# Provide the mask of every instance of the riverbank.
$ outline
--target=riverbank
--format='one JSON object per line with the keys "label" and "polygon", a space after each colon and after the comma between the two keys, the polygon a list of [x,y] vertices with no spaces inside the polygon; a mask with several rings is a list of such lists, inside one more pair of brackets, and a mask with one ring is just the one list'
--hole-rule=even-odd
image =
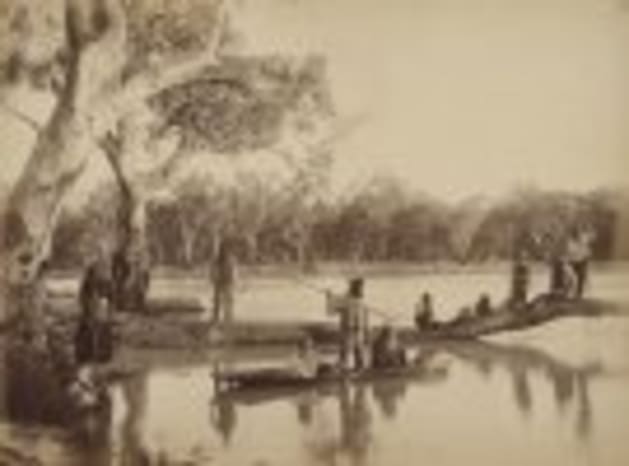
{"label": "riverbank", "polygon": [[[512,266],[509,261],[492,261],[464,264],[453,262],[418,263],[414,262],[364,262],[358,263],[330,261],[317,263],[313,268],[306,270],[296,264],[240,265],[240,271],[244,277],[261,278],[288,278],[298,276],[325,277],[335,278],[361,275],[366,277],[426,275],[437,274],[457,275],[462,274],[487,274],[502,273],[509,274]],[[152,269],[153,277],[157,279],[208,279],[208,267],[181,268],[162,266],[157,266]],[[629,271],[629,261],[608,261],[604,262],[593,262],[590,267],[594,273],[614,273],[624,271]],[[52,280],[60,280],[77,279],[81,274],[81,270],[53,270],[49,273]],[[531,264],[533,272],[547,271],[547,265],[536,262]]]}

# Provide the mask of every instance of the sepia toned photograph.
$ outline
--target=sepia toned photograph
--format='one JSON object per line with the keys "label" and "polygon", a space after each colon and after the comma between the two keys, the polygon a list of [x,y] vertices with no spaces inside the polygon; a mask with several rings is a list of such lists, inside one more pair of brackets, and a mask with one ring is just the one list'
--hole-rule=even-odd
{"label": "sepia toned photograph", "polygon": [[627,466],[629,460],[629,0],[0,0],[0,466]]}

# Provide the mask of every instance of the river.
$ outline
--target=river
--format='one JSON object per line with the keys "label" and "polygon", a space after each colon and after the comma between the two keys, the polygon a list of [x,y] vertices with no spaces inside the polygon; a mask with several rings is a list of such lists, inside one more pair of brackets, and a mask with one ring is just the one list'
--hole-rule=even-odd
{"label": "river", "polygon": [[[14,422],[4,413],[0,422],[0,465],[7,456],[6,464],[83,465],[232,465],[236,466],[355,465],[388,466],[419,464],[452,466],[464,464],[500,465],[552,465],[625,466],[629,462],[629,318],[563,319],[533,330],[476,343],[418,348],[443,370],[426,376],[355,384],[340,384],[328,389],[304,390],[288,394],[273,393],[242,399],[216,394],[212,380],[213,363],[158,368],[115,383],[110,387],[111,409],[72,428],[46,427]],[[403,321],[410,318],[413,303],[424,289],[431,290],[437,303],[437,316],[445,318],[486,290],[498,301],[509,285],[499,273],[381,277],[368,280],[367,297],[375,306],[395,310]],[[243,290],[238,316],[263,319],[316,319],[322,316],[322,298],[317,292],[286,280],[250,280]],[[593,274],[590,294],[619,303],[629,302],[629,272],[618,270]],[[228,364],[260,363],[267,356],[261,351]],[[335,278],[313,280],[314,285],[342,289],[342,283]],[[179,285],[178,290],[199,290],[199,282]],[[537,274],[534,283],[537,288],[544,287],[545,275]],[[213,354],[207,356],[215,362],[227,364]],[[172,289],[172,284],[163,283],[157,287]]]}

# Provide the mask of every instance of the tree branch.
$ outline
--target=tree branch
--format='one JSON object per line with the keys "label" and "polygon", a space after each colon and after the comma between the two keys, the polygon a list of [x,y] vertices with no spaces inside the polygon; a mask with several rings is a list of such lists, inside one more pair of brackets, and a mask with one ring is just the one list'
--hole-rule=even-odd
{"label": "tree branch", "polygon": [[121,164],[119,159],[122,148],[122,141],[111,132],[107,132],[99,141],[99,147],[101,148],[107,159],[118,184],[124,195],[128,197],[132,196],[131,187],[123,172]]}
{"label": "tree branch", "polygon": [[120,0],[66,0],[66,33],[69,52],[70,71],[66,86],[65,93],[75,101],[75,107],[80,110],[100,111],[95,105],[95,99],[106,97],[106,89],[121,76],[123,65],[126,58],[125,47],[127,32],[127,21],[125,11]]}
{"label": "tree branch", "polygon": [[226,26],[230,0],[222,0],[218,8],[215,31],[202,52],[183,60],[177,60],[169,64],[160,64],[159,69],[154,68],[136,75],[129,80],[121,91],[114,98],[112,105],[117,113],[123,113],[139,102],[144,101],[166,89],[181,83],[193,77],[205,68],[217,64],[217,52],[219,48],[222,32]]}
{"label": "tree branch", "polygon": [[7,113],[19,120],[26,125],[36,133],[38,133],[42,129],[42,125],[34,119],[27,115],[14,108],[5,102],[0,99],[0,107]]}

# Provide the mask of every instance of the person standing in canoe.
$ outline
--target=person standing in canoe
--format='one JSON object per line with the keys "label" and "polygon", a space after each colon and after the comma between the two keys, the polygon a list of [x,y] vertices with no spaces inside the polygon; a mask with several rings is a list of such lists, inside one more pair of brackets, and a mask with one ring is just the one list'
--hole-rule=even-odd
{"label": "person standing in canoe", "polygon": [[364,279],[359,277],[350,280],[347,293],[342,296],[337,296],[328,291],[327,296],[327,304],[329,313],[339,315],[340,337],[339,363],[342,370],[361,370],[367,367],[368,330],[369,326],[368,317],[368,309],[363,301]]}
{"label": "person standing in canoe", "polygon": [[225,238],[220,241],[217,253],[212,265],[210,275],[213,289],[212,322],[217,323],[221,321],[224,323],[229,323],[233,322],[235,302],[235,289],[238,278],[237,265],[237,260],[235,254],[233,241],[229,238]]}

